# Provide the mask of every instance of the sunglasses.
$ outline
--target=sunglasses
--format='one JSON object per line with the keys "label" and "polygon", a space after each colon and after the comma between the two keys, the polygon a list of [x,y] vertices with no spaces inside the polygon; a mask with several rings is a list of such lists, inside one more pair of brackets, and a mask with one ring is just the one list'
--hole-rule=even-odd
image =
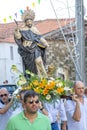
{"label": "sunglasses", "polygon": [[27,102],[30,104],[31,104],[35,103],[38,104],[39,102],[39,100],[33,101],[35,100],[31,100]]}
{"label": "sunglasses", "polygon": [[6,96],[5,97],[9,94],[1,94],[0,97]]}

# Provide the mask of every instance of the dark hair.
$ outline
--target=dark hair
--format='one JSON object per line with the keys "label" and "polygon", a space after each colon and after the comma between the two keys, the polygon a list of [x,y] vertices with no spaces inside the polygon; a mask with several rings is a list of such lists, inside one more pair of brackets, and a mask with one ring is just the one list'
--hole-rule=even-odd
{"label": "dark hair", "polygon": [[24,94],[24,102],[26,102],[28,97],[33,97],[38,96],[39,98],[39,94],[32,90],[27,90]]}
{"label": "dark hair", "polygon": [[85,88],[84,93],[85,94],[87,94],[87,88]]}
{"label": "dark hair", "polygon": [[21,95],[23,94],[24,96],[24,93],[28,90],[20,90],[19,92],[20,100],[23,100]]}
{"label": "dark hair", "polygon": [[20,90],[19,93],[20,96],[21,94],[26,92],[28,90]]}

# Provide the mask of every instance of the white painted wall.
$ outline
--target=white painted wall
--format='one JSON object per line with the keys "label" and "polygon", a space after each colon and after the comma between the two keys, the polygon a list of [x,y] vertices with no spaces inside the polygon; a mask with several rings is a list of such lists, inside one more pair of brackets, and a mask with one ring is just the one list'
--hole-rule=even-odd
{"label": "white painted wall", "polygon": [[17,45],[16,44],[6,43],[0,43],[0,84],[4,84],[2,83],[6,80],[8,80],[8,83],[14,84],[15,82],[15,76],[11,71],[11,67],[13,64],[16,65],[19,70],[23,72],[22,60],[19,54],[18,55]]}

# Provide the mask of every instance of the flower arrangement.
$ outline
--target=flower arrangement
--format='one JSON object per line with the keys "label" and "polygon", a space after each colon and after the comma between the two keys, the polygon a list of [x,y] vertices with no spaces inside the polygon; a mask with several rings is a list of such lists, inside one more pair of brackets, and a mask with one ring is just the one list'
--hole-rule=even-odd
{"label": "flower arrangement", "polygon": [[17,85],[20,86],[21,91],[22,90],[29,90],[31,89],[38,93],[39,93],[40,97],[41,100],[43,101],[47,101],[49,102],[57,99],[61,97],[61,95],[67,95],[72,92],[72,89],[68,86],[66,86],[70,84],[68,82],[63,80],[59,78],[55,78],[55,79],[51,77],[51,78],[48,79],[46,78],[39,77],[39,76],[35,74],[30,72],[31,71],[26,70],[26,74],[31,76],[29,77],[31,78],[25,78],[25,75],[24,77],[23,73],[20,72],[14,64],[11,69],[14,72],[19,73],[19,75],[17,79],[18,79],[17,81]]}

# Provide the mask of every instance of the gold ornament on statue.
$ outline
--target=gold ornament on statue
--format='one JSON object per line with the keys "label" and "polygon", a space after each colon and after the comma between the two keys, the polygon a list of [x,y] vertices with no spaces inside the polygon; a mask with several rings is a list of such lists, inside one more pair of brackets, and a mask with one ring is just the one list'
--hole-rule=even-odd
{"label": "gold ornament on statue", "polygon": [[48,77],[52,77],[54,73],[55,69],[56,68],[52,65],[49,65],[48,68],[48,72],[47,70]]}

